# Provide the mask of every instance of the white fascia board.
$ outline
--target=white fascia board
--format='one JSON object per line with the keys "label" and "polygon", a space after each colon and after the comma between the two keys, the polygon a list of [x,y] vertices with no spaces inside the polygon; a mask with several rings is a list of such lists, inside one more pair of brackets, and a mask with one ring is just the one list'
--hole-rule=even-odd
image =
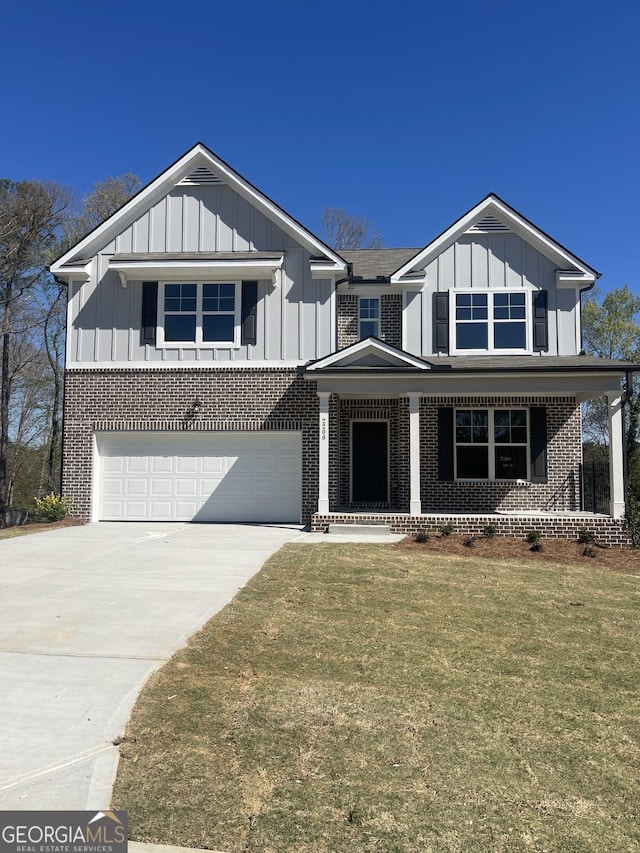
{"label": "white fascia board", "polygon": [[69,283],[72,280],[78,280],[87,281],[91,276],[91,261],[86,262],[88,263],[75,265],[67,265],[62,269],[54,269],[53,264],[50,268],[50,272],[55,276]]}
{"label": "white fascia board", "polygon": [[340,264],[332,263],[328,263],[324,261],[318,263],[311,259],[310,264],[310,270],[312,279],[318,279],[327,278],[341,273],[345,273],[347,268],[345,263]]}
{"label": "white fascia board", "polygon": [[203,277],[216,276],[272,278],[277,270],[281,269],[284,259],[283,254],[279,259],[213,260],[148,260],[130,261],[110,260],[109,267],[130,281],[139,281],[151,279],[177,279],[198,276]]}
{"label": "white fascia board", "polygon": [[383,358],[387,356],[389,360],[389,368],[402,365],[428,371],[432,368],[422,360],[404,352],[401,352],[379,340],[369,338],[360,341],[346,348],[317,361],[306,368],[308,372],[339,366],[341,362],[345,362],[345,366],[349,367],[353,357],[366,352],[373,352]]}
{"label": "white fascia board", "polygon": [[590,288],[596,281],[597,277],[582,272],[578,272],[562,270],[556,271],[556,283],[558,288],[572,289],[577,288],[581,290]]}
{"label": "white fascia board", "polygon": [[391,281],[399,284],[404,276],[409,275],[418,264],[425,266],[448,246],[461,236],[478,220],[490,212],[503,221],[520,237],[557,263],[563,263],[576,268],[578,272],[594,281],[598,278],[598,273],[589,267],[521,216],[515,211],[495,196],[490,195],[455,222],[445,231],[392,275]]}
{"label": "white fascia board", "polygon": [[92,248],[91,254],[99,251],[99,247],[106,244],[155,201],[165,195],[188,174],[200,165],[209,166],[228,185],[255,207],[259,209],[293,238],[307,248],[312,254],[325,256],[339,269],[346,269],[344,262],[338,255],[277,205],[264,195],[206,147],[202,143],[198,143],[138,193],[103,223],[91,232],[54,263],[50,270],[57,276],[62,266]]}
{"label": "white fascia board", "polygon": [[132,362],[120,361],[75,362],[67,364],[66,372],[81,371],[106,371],[111,370],[119,372],[161,371],[169,372],[178,371],[202,371],[241,369],[251,370],[268,368],[275,369],[296,369],[302,367],[306,362],[291,360],[287,361],[265,360],[244,361],[236,360],[215,360],[206,362],[200,361],[184,361],[180,362],[158,361],[136,361]]}

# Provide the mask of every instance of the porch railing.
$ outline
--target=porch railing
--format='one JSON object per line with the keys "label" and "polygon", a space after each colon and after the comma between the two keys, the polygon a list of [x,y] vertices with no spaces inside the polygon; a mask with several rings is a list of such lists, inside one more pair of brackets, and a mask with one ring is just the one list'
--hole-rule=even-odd
{"label": "porch railing", "polygon": [[610,508],[610,497],[609,466],[608,462],[599,462],[591,461],[583,463],[580,467],[581,505],[582,510],[596,513],[609,514]]}

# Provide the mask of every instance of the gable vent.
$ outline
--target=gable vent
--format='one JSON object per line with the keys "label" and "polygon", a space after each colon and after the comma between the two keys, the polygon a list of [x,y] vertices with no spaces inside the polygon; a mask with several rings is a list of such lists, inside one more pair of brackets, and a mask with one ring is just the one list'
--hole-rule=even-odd
{"label": "gable vent", "polygon": [[488,215],[479,220],[464,233],[512,233],[511,229],[493,215]]}
{"label": "gable vent", "polygon": [[178,185],[185,185],[189,186],[198,185],[220,185],[224,183],[218,176],[214,174],[205,166],[200,166],[180,181]]}

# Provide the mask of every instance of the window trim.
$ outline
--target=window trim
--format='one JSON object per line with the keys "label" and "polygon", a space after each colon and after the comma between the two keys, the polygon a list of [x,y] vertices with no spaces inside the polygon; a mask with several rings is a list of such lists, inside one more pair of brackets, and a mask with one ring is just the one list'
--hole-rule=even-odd
{"label": "window trim", "polygon": [[[503,355],[520,355],[533,353],[533,310],[532,291],[528,288],[452,288],[449,292],[449,305],[450,353],[457,355],[480,355],[484,354]],[[482,295],[487,295],[487,317],[488,345],[486,349],[473,349],[459,348],[457,345],[456,296],[465,294]],[[494,336],[494,327],[496,323],[501,324],[510,321],[494,321],[494,295],[499,294],[521,294],[525,293],[525,347],[504,349],[493,346]]]}
{"label": "window trim", "polygon": [[[241,345],[241,308],[242,280],[216,279],[203,279],[196,281],[189,280],[171,281],[158,281],[157,334],[157,347],[167,349],[184,349],[188,348],[209,349],[238,349]],[[196,341],[165,341],[165,286],[178,284],[196,284]],[[203,303],[203,289],[205,284],[229,284],[234,286],[234,336],[232,341],[203,341],[203,315],[230,315],[231,312],[204,312],[202,307]],[[170,316],[177,312],[168,312]]]}
{"label": "window trim", "polygon": [[[369,335],[365,337],[373,337],[380,338],[381,310],[381,300],[380,296],[358,296],[358,336],[359,340],[365,339],[362,334],[362,323],[365,322],[369,323],[374,322],[377,324],[377,334],[371,336]],[[378,307],[378,317],[373,319],[368,318],[364,320],[361,316],[361,307],[363,299],[372,300],[376,300]]]}
{"label": "window trim", "polygon": [[[459,406],[453,408],[452,438],[453,460],[453,478],[455,482],[468,483],[476,482],[481,483],[493,482],[498,483],[528,483],[532,481],[531,442],[531,420],[529,407],[523,406]],[[526,418],[526,442],[514,442],[503,445],[513,447],[525,447],[526,478],[496,478],[495,473],[495,448],[505,443],[495,442],[494,427],[494,420],[496,411],[518,411],[525,412]],[[457,443],[456,428],[457,414],[462,411],[488,411],[488,443],[478,443],[479,447],[487,447],[488,459],[488,478],[470,477],[458,477],[458,459],[457,450],[458,446],[474,446],[468,442]]]}

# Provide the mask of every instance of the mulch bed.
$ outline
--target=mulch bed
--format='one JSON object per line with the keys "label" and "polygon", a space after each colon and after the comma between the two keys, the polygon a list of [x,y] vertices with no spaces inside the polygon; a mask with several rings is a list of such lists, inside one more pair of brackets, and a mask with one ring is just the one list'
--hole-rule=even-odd
{"label": "mulch bed", "polygon": [[[400,549],[422,549],[428,552],[459,556],[485,557],[494,559],[525,560],[534,563],[538,561],[565,564],[593,565],[609,571],[632,574],[640,574],[640,550],[601,546],[596,543],[582,544],[574,540],[541,539],[542,551],[531,551],[531,544],[523,538],[497,536],[489,538],[481,536],[473,537],[473,546],[463,544],[471,537],[453,534],[447,537],[432,535],[426,543],[417,543],[409,536],[395,545]],[[590,548],[595,557],[584,552]]]}

